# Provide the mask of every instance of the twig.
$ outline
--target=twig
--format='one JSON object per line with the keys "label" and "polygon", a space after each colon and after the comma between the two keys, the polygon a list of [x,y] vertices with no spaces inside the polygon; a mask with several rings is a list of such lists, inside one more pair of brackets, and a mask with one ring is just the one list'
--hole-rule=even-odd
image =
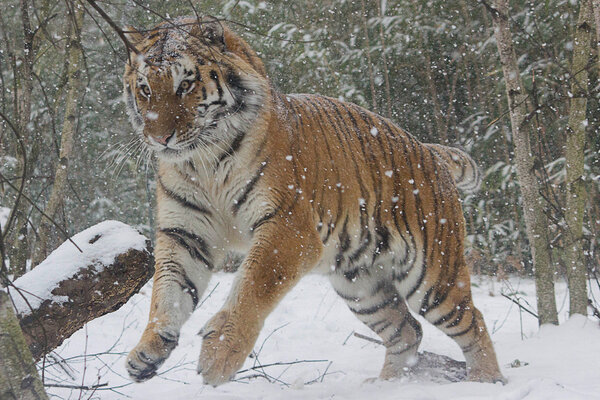
{"label": "twig", "polygon": [[219,282],[217,282],[217,283],[209,293],[200,303],[196,308],[197,309],[199,309],[204,303],[213,293],[219,285]]}
{"label": "twig", "polygon": [[343,342],[342,345],[346,345],[346,344],[349,339],[354,333],[354,331],[353,331],[351,332],[350,332]]}
{"label": "twig", "polygon": [[[33,200],[23,193],[20,195],[26,200],[40,213],[46,218],[63,234],[66,239],[70,242],[82,253],[84,253],[79,246],[72,240],[67,232],[56,222],[42,210],[37,206]],[[18,190],[17,188],[8,181],[7,181],[2,173],[0,173],[0,179],[3,179],[5,183],[6,183],[14,190]]]}
{"label": "twig", "polygon": [[126,46],[126,48],[134,52],[136,55],[139,54],[139,50],[130,42],[126,36],[124,31],[110,18],[102,8],[98,6],[94,0],[86,0],[100,15],[118,35]]}
{"label": "twig", "polygon": [[47,383],[43,385],[46,387],[67,388],[69,389],[90,390],[95,390],[99,388],[108,386],[108,382],[103,383],[91,385],[75,385],[61,384],[57,384]]}
{"label": "twig", "polygon": [[501,293],[502,296],[508,299],[517,305],[519,308],[535,317],[535,318],[539,319],[538,315],[536,314],[532,311],[523,306],[519,301],[514,299],[507,295],[503,293]]}
{"label": "twig", "polygon": [[358,338],[369,341],[371,342],[379,345],[383,345],[383,343],[381,340],[372,338],[368,336],[355,332],[354,331],[353,335]]}
{"label": "twig", "polygon": [[238,374],[251,371],[258,370],[262,368],[264,368],[274,366],[279,366],[292,365],[304,363],[320,363],[327,362],[330,360],[296,360],[298,361],[284,362],[278,362],[250,367],[250,368],[238,371]]}
{"label": "twig", "polygon": [[323,382],[325,375],[326,377],[327,372],[331,365],[332,365],[333,361],[330,361],[325,370],[323,374],[322,374],[320,378],[320,382]]}

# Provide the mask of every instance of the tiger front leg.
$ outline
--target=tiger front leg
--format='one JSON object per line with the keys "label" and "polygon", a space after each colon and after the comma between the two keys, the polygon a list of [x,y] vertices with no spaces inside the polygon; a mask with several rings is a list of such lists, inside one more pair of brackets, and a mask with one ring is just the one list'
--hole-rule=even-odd
{"label": "tiger front leg", "polygon": [[134,349],[130,351],[126,361],[126,369],[133,380],[140,382],[147,380],[156,375],[157,370],[169,356],[173,349],[177,346],[181,327],[189,317],[196,306],[200,297],[206,288],[211,274],[207,268],[191,256],[187,249],[183,248],[174,235],[158,230],[157,235],[157,244],[155,254],[156,264],[153,285],[149,320],[141,339]]}
{"label": "tiger front leg", "polygon": [[265,319],[283,297],[296,283],[299,279],[315,265],[321,253],[322,245],[314,228],[281,218],[279,223],[273,220],[263,226],[255,234],[254,243],[242,264],[230,295],[222,308],[203,328],[203,341],[197,372],[202,374],[204,383],[216,386],[229,381],[241,367],[253,347],[263,325]]}

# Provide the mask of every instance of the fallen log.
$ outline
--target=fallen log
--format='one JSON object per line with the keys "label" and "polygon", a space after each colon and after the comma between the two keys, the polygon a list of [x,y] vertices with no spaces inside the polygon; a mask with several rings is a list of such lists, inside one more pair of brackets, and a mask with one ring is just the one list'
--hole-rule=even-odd
{"label": "fallen log", "polygon": [[34,358],[38,360],[54,349],[88,322],[103,315],[117,310],[149,280],[154,271],[153,253],[150,241],[130,226],[116,221],[104,221],[72,237],[72,242],[65,242],[34,269],[18,279],[8,288],[25,337]]}

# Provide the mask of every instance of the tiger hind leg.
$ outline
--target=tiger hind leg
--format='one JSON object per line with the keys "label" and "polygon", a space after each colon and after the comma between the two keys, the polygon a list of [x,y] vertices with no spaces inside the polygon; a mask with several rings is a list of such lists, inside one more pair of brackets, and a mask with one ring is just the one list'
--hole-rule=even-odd
{"label": "tiger hind leg", "polygon": [[[467,379],[471,381],[486,382],[506,382],[500,371],[493,345],[487,330],[482,314],[473,304],[468,275],[464,266],[465,271],[461,274],[463,278],[457,280],[458,283],[451,285],[441,284],[434,289],[429,291],[425,297],[443,297],[436,294],[436,290],[448,290],[443,301],[430,303],[426,300],[420,302],[419,314],[423,316],[430,322],[455,341],[460,347],[465,357],[467,366]],[[414,304],[410,300],[411,308]]]}
{"label": "tiger hind leg", "polygon": [[358,318],[381,338],[386,349],[385,359],[379,378],[387,380],[400,377],[406,375],[417,362],[417,350],[422,338],[422,329],[420,324],[411,314],[405,302],[393,286],[383,281],[377,283],[365,289],[364,283],[357,280],[355,284],[342,277],[338,277],[331,279],[336,291],[347,303],[350,309]]}

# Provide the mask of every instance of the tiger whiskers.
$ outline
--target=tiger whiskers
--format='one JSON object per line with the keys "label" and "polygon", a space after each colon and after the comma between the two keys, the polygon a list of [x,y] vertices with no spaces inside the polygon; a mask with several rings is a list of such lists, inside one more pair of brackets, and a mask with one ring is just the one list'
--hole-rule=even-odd
{"label": "tiger whiskers", "polygon": [[[110,172],[112,176],[117,177],[119,176],[127,162],[136,158],[135,165],[137,171],[139,167],[141,158],[142,158],[146,149],[143,141],[140,137],[135,137],[126,143],[117,145],[116,149],[107,152],[106,158],[111,157],[104,170]],[[102,154],[99,158],[103,158]]]}

